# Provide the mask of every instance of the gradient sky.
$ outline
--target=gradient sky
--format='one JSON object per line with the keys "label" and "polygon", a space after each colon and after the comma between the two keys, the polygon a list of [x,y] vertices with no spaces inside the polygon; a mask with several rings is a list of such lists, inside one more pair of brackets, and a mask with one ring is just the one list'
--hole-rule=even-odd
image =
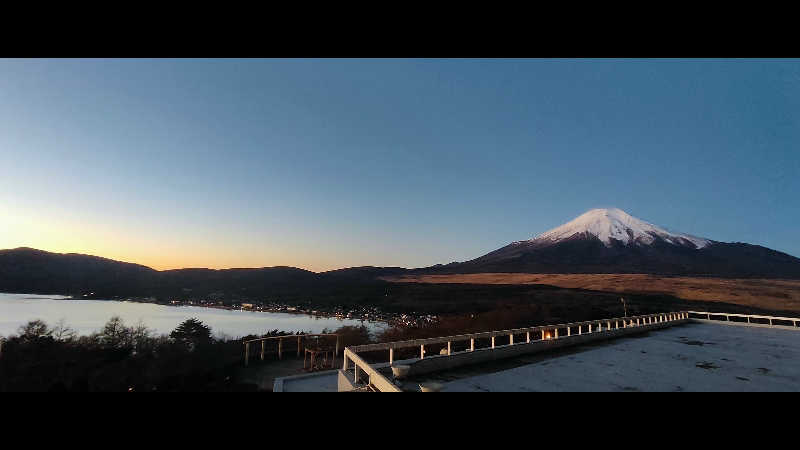
{"label": "gradient sky", "polygon": [[713,239],[756,243],[800,257],[800,60],[146,60],[0,60],[0,249],[27,246],[51,251],[89,253],[158,268],[295,266],[317,271],[359,265],[415,267],[471,259],[513,241],[530,238],[596,207],[618,207],[639,218],[675,230]]}

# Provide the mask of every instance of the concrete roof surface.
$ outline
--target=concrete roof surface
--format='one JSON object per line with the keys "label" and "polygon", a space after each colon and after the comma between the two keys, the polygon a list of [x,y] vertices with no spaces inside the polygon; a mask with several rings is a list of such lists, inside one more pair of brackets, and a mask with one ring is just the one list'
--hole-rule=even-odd
{"label": "concrete roof surface", "polygon": [[791,330],[704,323],[689,323],[637,336],[620,338],[600,344],[579,346],[566,353],[507,370],[466,377],[446,382],[442,391],[486,391],[490,392],[511,391],[800,391],[800,332]]}

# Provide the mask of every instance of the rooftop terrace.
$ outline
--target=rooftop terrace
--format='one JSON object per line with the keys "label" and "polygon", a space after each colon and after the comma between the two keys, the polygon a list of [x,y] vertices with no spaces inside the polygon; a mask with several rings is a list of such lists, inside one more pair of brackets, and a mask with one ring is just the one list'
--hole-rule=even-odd
{"label": "rooftop terrace", "polygon": [[698,323],[687,323],[678,326],[598,343],[578,346],[555,354],[524,357],[518,357],[519,367],[489,372],[490,367],[479,367],[437,375],[432,373],[427,379],[415,380],[422,383],[437,381],[444,383],[443,391],[644,391],[800,391],[800,333],[790,330]]}
{"label": "rooftop terrace", "polygon": [[[338,381],[331,372],[323,378],[288,379],[277,391],[334,391],[333,382],[338,383],[338,390],[419,391],[421,386],[433,386],[443,392],[562,391],[800,391],[800,319],[700,313],[680,312],[635,318],[613,319],[576,324],[565,324],[396,343],[378,344],[349,348],[345,352],[345,369],[338,371]],[[389,363],[367,364],[357,354],[384,349],[396,349],[412,345],[418,347],[423,357]],[[456,341],[465,339],[472,343],[489,335],[493,338],[491,347],[456,350]],[[391,366],[408,365],[417,369],[402,379],[393,378]],[[441,355],[425,356],[425,345],[432,347],[437,343],[442,345]],[[517,337],[506,340],[504,345],[494,345],[494,338],[510,334]],[[360,377],[355,376],[353,365],[360,368]]]}

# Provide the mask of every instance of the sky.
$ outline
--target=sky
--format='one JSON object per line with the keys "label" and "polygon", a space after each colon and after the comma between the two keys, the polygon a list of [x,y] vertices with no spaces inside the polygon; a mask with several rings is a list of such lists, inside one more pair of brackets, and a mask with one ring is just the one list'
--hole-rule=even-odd
{"label": "sky", "polygon": [[146,60],[0,59],[0,248],[32,247],[50,251],[87,253],[157,268],[294,266],[316,271],[363,265],[417,267],[475,258],[513,241],[529,239],[596,207],[617,207],[639,218],[669,229],[725,242],[749,242],[800,256],[800,60],[556,59],[300,59]]}

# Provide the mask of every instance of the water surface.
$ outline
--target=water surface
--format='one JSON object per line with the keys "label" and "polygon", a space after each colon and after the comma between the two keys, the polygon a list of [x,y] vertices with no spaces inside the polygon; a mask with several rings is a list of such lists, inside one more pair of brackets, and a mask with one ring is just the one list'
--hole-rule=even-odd
{"label": "water surface", "polygon": [[189,306],[169,306],[145,303],[105,300],[70,300],[65,296],[49,295],[0,293],[0,337],[16,334],[19,327],[31,320],[40,319],[52,326],[62,319],[80,334],[87,335],[100,329],[114,315],[120,316],[127,325],[136,325],[140,320],[157,334],[167,334],[184,320],[194,317],[211,327],[214,335],[222,334],[234,338],[252,334],[260,334],[276,329],[283,331],[319,333],[326,327],[332,330],[345,325],[365,325],[373,332],[384,329],[386,324],[378,322],[318,317],[300,314],[256,312]]}

